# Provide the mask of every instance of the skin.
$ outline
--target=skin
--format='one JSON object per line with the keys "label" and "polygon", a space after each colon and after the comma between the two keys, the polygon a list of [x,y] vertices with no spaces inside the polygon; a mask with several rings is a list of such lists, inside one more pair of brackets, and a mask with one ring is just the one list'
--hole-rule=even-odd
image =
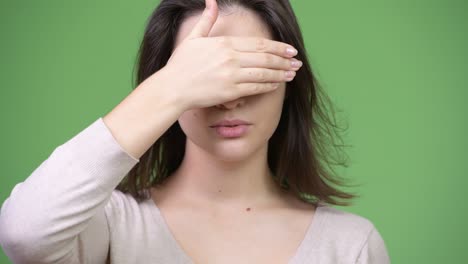
{"label": "skin", "polygon": [[[187,110],[178,119],[180,126],[187,137],[185,155],[181,166],[167,180],[164,184],[152,189],[152,198],[160,209],[173,235],[187,254],[198,263],[286,263],[295,253],[309,226],[315,209],[312,205],[306,204],[279,187],[273,180],[267,164],[268,141],[277,127],[280,119],[286,86],[283,82],[281,87],[271,92],[243,97],[211,107]],[[239,6],[219,15],[209,36],[256,36],[272,39],[268,29],[256,14]],[[253,124],[247,134],[239,138],[224,139],[218,136],[210,125],[224,118],[233,119],[237,118],[245,120]],[[192,29],[200,17],[200,13],[185,20],[181,26],[176,39],[176,47]],[[241,20],[243,27],[237,26]]]}
{"label": "skin", "polygon": [[[184,159],[179,169],[172,175],[167,185],[172,189],[177,190],[178,196],[186,196],[210,207],[222,208],[228,204],[234,206],[265,204],[269,201],[276,200],[284,195],[273,181],[267,162],[268,141],[275,131],[280,119],[286,84],[283,82],[279,88],[271,92],[244,97],[208,108],[192,109],[185,111],[178,119],[180,125],[187,138]],[[237,8],[220,16],[213,27],[209,37],[222,36],[256,36],[271,39],[268,30],[259,17],[253,12],[241,8]],[[232,119],[236,118],[245,120],[253,124],[247,134],[241,137],[228,139],[218,136],[213,128],[208,127],[223,118]],[[194,16],[186,19],[181,26],[176,39],[176,47],[189,33],[200,17]],[[244,27],[235,27],[239,20],[243,22]]]}

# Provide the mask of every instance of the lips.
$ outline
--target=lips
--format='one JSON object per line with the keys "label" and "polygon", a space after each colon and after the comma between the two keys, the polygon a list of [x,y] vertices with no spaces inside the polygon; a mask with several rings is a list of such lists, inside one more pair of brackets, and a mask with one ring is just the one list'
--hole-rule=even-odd
{"label": "lips", "polygon": [[240,124],[242,125],[231,126],[233,127],[227,126],[218,126],[212,127],[220,137],[225,138],[235,138],[240,137],[244,135],[249,131],[251,126],[249,125],[244,125]]}
{"label": "lips", "polygon": [[224,119],[220,121],[209,127],[233,127],[241,125],[251,125],[251,123],[247,122],[248,121],[238,119],[230,120]]}

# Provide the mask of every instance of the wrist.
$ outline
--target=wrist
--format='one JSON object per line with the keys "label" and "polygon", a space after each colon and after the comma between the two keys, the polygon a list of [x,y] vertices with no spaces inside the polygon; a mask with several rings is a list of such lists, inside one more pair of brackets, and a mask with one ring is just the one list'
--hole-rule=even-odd
{"label": "wrist", "polygon": [[145,91],[144,93],[150,95],[148,96],[155,99],[151,100],[161,106],[173,108],[173,112],[181,114],[187,109],[187,105],[184,100],[184,96],[175,89],[173,79],[174,81],[174,77],[163,67],[145,80],[140,84],[138,89],[141,89]]}

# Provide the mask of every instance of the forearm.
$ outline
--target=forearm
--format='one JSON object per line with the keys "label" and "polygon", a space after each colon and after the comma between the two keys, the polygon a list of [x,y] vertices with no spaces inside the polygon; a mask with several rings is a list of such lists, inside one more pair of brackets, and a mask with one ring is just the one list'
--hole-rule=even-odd
{"label": "forearm", "polygon": [[122,147],[126,151],[135,158],[139,159],[154,143],[179,117],[183,112],[183,106],[178,99],[177,94],[173,93],[168,85],[168,81],[164,76],[162,70],[147,79],[143,82],[119,104],[103,118],[103,120],[117,141]]}
{"label": "forearm", "polygon": [[[17,184],[11,194],[2,205],[0,217],[0,244],[11,259],[21,264],[32,261],[43,262],[67,261],[81,252],[74,239],[88,227],[92,217],[101,212],[111,196],[113,190],[138,161],[140,157],[178,118],[183,109],[176,96],[169,93],[165,81],[157,75],[153,75],[148,81],[143,83],[105,117],[106,121],[99,119],[69,140],[55,149],[47,159],[23,182]],[[92,229],[107,229],[104,217],[100,222],[94,222]],[[95,251],[104,253],[107,248],[103,246]]]}

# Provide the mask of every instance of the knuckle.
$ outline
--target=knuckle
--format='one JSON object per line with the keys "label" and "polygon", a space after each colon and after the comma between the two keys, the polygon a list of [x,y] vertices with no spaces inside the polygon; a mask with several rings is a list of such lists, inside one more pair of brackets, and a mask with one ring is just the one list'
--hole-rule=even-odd
{"label": "knuckle", "polygon": [[290,70],[292,66],[291,65],[291,60],[289,59],[284,59],[284,68],[289,70],[289,68]]}
{"label": "knuckle", "polygon": [[235,64],[237,60],[237,58],[235,52],[231,50],[232,51],[227,51],[225,54],[224,61],[223,59],[224,63],[229,64]]}
{"label": "knuckle", "polygon": [[281,71],[281,70],[277,72],[277,80],[282,81],[284,81],[286,74],[285,75],[286,71]]}
{"label": "knuckle", "polygon": [[217,39],[218,43],[222,45],[227,47],[228,46],[229,46],[231,42],[231,38],[228,36],[219,36],[221,37],[217,37]]}
{"label": "knuckle", "polygon": [[274,61],[273,56],[271,56],[268,54],[263,55],[265,56],[264,62],[265,60],[266,65],[272,65],[272,64]]}
{"label": "knuckle", "polygon": [[256,51],[262,52],[266,50],[267,46],[267,44],[265,40],[266,39],[261,38],[257,38],[256,41]]}
{"label": "knuckle", "polygon": [[266,81],[266,79],[267,77],[265,72],[261,71],[260,70],[257,74],[257,77],[260,82],[262,82]]}
{"label": "knuckle", "polygon": [[252,88],[252,92],[254,93],[258,93],[260,92],[262,88],[260,84],[254,84]]}
{"label": "knuckle", "polygon": [[228,68],[224,69],[219,71],[219,72],[221,80],[227,80],[233,76],[233,70],[232,70]]}
{"label": "knuckle", "polygon": [[236,59],[233,52],[231,51],[227,51],[223,53],[221,60],[222,65],[228,65],[232,64],[235,60]]}
{"label": "knuckle", "polygon": [[220,37],[216,37],[214,38],[216,42],[220,44],[224,44],[225,43],[225,39],[227,39],[223,36],[218,36]]}

